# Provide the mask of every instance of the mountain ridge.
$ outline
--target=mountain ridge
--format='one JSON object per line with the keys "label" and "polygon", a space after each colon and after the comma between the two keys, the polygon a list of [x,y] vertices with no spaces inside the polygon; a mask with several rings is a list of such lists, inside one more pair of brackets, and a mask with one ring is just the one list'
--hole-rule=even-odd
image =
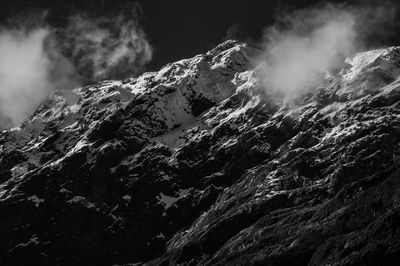
{"label": "mountain ridge", "polygon": [[153,265],[244,265],[387,265],[399,256],[400,247],[398,239],[399,192],[398,171],[400,139],[399,104],[400,48],[396,47],[360,53],[347,60],[347,65],[334,76],[327,76],[323,82],[297,100],[295,105],[287,106],[275,101],[276,97],[266,90],[257,73],[260,69],[251,60],[262,52],[241,42],[229,40],[205,54],[166,65],[158,72],[146,73],[136,78],[119,81],[106,81],[70,91],[53,92],[20,127],[0,132],[0,210],[4,215],[0,218],[1,262],[11,265],[37,264],[42,265],[109,265],[133,263]]}

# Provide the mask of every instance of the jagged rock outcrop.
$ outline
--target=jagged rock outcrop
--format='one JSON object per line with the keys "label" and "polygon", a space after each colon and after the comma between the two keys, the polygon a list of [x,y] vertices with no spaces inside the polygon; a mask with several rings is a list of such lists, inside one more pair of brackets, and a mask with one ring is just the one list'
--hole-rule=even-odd
{"label": "jagged rock outcrop", "polygon": [[252,64],[251,58],[258,55],[259,51],[239,42],[227,41],[206,54],[167,65],[159,71],[123,81],[108,81],[71,91],[53,92],[19,128],[3,131],[0,136],[0,261],[6,265],[109,265],[135,263],[153,265],[387,265],[400,257],[400,107],[400,49],[396,47],[356,54],[339,74],[331,76],[289,108],[271,100],[256,72],[261,70]]}

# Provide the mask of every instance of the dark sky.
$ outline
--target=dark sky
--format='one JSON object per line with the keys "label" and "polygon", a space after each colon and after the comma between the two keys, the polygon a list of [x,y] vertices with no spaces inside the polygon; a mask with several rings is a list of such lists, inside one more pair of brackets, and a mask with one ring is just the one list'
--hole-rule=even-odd
{"label": "dark sky", "polygon": [[[221,42],[229,30],[234,36],[244,39],[260,39],[263,28],[274,22],[274,15],[279,10],[305,7],[320,1],[316,0],[248,0],[244,1],[228,0],[199,1],[183,0],[138,0],[142,8],[142,17],[141,22],[155,51],[154,58],[147,68],[151,70],[155,70],[167,63],[184,58],[191,57],[199,53],[203,53]],[[90,1],[86,0],[42,0],[32,1],[14,0],[1,5],[0,18],[4,19],[22,11],[40,9],[49,9],[49,21],[54,24],[62,23],[71,13],[83,11],[99,15],[111,15],[128,8],[136,1],[120,0],[96,0]]]}

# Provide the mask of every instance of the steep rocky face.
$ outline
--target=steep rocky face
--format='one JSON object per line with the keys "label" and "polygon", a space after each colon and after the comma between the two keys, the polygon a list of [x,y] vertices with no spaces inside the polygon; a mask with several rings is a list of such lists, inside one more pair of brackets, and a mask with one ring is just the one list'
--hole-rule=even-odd
{"label": "steep rocky face", "polygon": [[251,58],[260,52],[236,41],[227,41],[206,54],[171,64],[154,73],[146,73],[138,78],[121,81],[108,81],[71,91],[53,92],[21,127],[4,131],[0,134],[0,262],[7,265],[109,265],[135,263],[153,265],[250,265],[387,265],[400,256],[400,179],[398,166],[400,162],[400,48],[391,48],[361,53],[348,60],[346,67],[336,76],[327,76],[325,81],[289,108],[273,101],[258,77],[259,68],[251,65]]}

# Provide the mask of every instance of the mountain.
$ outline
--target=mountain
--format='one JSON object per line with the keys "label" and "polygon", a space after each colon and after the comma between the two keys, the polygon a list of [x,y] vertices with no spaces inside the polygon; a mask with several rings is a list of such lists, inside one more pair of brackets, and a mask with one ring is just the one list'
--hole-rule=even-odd
{"label": "mountain", "polygon": [[236,41],[227,41],[207,53],[167,65],[157,72],[146,73],[137,78],[120,81],[107,81],[70,91],[54,91],[20,127],[2,131],[0,137],[0,262],[4,265],[303,265],[389,265],[400,258],[400,49],[396,47],[359,53],[348,59],[343,69],[334,75],[327,75],[323,83],[291,105],[278,103],[264,88],[258,74],[261,69],[251,63],[261,51]]}

